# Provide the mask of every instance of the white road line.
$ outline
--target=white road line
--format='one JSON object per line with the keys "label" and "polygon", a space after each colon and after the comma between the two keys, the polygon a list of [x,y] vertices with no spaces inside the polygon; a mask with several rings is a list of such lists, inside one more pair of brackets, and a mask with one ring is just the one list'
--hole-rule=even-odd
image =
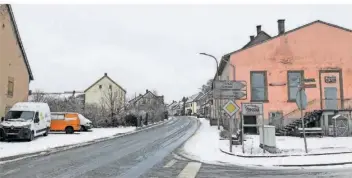
{"label": "white road line", "polygon": [[173,166],[177,161],[178,160],[173,159],[167,163],[164,167],[164,168],[168,168]]}
{"label": "white road line", "polygon": [[189,162],[187,165],[181,172],[178,176],[178,178],[195,178],[198,172],[201,167],[201,163],[195,162]]}

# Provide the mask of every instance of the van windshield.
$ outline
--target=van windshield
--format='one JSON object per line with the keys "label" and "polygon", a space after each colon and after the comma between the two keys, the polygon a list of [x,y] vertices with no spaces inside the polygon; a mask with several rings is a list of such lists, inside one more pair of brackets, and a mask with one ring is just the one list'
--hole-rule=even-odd
{"label": "van windshield", "polygon": [[5,121],[25,121],[32,120],[34,116],[35,113],[32,111],[9,111],[6,116],[5,119]]}

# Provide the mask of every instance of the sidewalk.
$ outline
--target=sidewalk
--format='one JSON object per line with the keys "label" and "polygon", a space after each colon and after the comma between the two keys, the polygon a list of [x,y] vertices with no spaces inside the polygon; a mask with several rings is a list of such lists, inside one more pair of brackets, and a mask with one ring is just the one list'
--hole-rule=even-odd
{"label": "sidewalk", "polygon": [[[294,153],[299,156],[290,156],[289,154],[281,153],[281,157],[267,157],[274,154],[269,153],[263,154],[258,144],[256,140],[250,137],[246,140],[245,155],[255,155],[256,157],[243,157],[228,154],[229,148],[229,140],[219,140],[219,132],[216,127],[211,127],[208,120],[201,118],[200,120],[201,124],[200,128],[194,136],[188,141],[186,143],[180,152],[181,156],[194,160],[211,164],[226,165],[235,165],[257,167],[262,167],[277,169],[281,167],[305,167],[314,168],[311,166],[324,166],[345,165],[342,167],[352,167],[352,153],[328,155],[304,155],[304,149],[301,148],[298,142],[291,144],[296,144],[295,149],[292,149],[290,154]],[[319,149],[321,145],[315,145],[311,144],[311,150],[313,154],[322,153],[322,150],[327,150],[331,153],[338,153],[338,151],[333,152],[334,148],[332,147],[324,149]],[[242,153],[242,145],[233,146],[233,153]],[[335,141],[341,144],[335,144],[336,148],[342,144],[348,145],[351,143],[344,143],[341,141]],[[285,141],[281,143],[286,144],[284,148],[290,148]],[[256,148],[252,147],[250,143],[259,147]],[[340,151],[344,149],[350,149],[348,148],[340,148]]]}

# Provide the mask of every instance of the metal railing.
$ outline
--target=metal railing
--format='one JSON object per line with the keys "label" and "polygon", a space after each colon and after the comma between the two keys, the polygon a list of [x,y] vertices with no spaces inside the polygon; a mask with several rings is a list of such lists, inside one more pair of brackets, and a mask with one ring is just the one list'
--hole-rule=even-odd
{"label": "metal railing", "polygon": [[[276,118],[271,120],[270,123],[272,125],[276,126],[276,128],[282,128],[289,124],[298,119],[300,119],[300,111],[297,106],[295,109],[281,117]],[[309,101],[305,110],[303,111],[304,113],[313,111],[314,110],[320,110],[321,108],[326,109],[329,104],[327,106],[326,102],[330,100],[323,99],[323,100],[318,99],[314,99],[310,101]],[[352,99],[348,98],[349,99],[344,99],[341,104],[341,99],[331,100],[332,101],[337,104],[335,110],[352,109]],[[322,103],[322,107],[321,105]]]}

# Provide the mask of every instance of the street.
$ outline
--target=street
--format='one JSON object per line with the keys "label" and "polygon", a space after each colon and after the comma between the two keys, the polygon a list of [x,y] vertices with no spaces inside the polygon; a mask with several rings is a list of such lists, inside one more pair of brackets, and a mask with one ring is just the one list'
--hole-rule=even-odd
{"label": "street", "polygon": [[92,177],[97,178],[111,177],[132,178],[139,177],[143,178],[180,177],[216,178],[223,177],[299,177],[303,176],[307,177],[344,176],[348,177],[351,173],[345,170],[339,171],[329,171],[285,170],[276,170],[252,169],[235,166],[220,166],[205,164],[185,159],[177,155],[177,148],[195,132],[198,126],[196,118],[187,117],[179,117],[166,124],[152,129],[123,137],[110,140],[87,146],[60,152],[49,155],[25,159],[0,165],[0,178],[20,178],[25,177],[48,178],[46,177],[55,178]]}

